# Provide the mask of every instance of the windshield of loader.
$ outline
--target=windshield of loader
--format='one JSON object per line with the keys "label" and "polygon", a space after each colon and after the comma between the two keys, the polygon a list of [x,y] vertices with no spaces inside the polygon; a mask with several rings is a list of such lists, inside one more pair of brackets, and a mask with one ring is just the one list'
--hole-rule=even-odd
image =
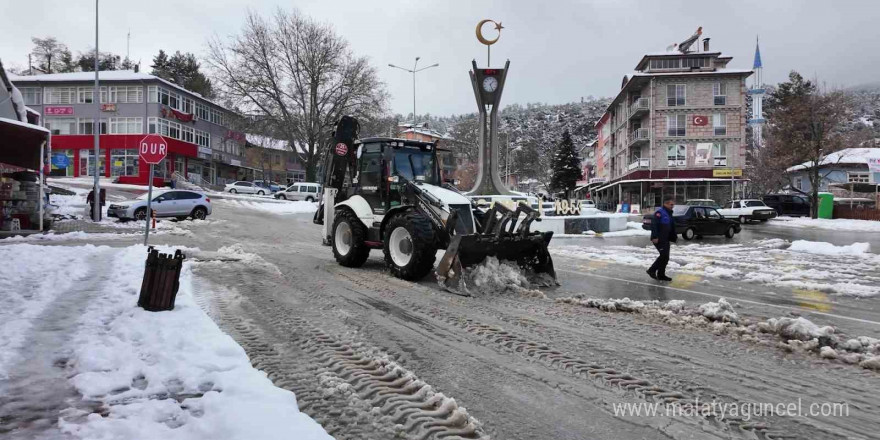
{"label": "windshield of loader", "polygon": [[439,185],[438,176],[436,175],[433,151],[425,151],[415,148],[396,148],[394,152],[394,174],[400,175],[411,181],[415,181],[415,176],[424,176],[424,182],[433,185]]}

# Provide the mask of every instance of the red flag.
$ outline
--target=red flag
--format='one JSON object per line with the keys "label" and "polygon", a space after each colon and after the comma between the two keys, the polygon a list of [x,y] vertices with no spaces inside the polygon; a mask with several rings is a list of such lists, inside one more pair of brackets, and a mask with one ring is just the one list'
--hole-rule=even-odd
{"label": "red flag", "polygon": [[697,126],[704,126],[708,125],[708,118],[707,116],[699,115],[692,115],[692,125]]}

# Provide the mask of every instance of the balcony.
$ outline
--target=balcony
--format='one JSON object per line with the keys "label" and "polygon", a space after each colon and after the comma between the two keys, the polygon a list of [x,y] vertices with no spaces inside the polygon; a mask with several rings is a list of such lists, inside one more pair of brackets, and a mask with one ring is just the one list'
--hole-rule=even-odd
{"label": "balcony", "polygon": [[644,142],[648,142],[650,138],[650,133],[649,129],[645,128],[639,128],[634,130],[630,133],[629,140],[629,146],[634,146]]}
{"label": "balcony", "polygon": [[637,159],[630,164],[629,163],[628,170],[630,171],[642,168],[649,168],[650,164],[650,160],[646,158],[640,158],[642,159]]}
{"label": "balcony", "polygon": [[725,157],[715,157],[714,160],[714,166],[717,167],[726,167],[727,165],[727,158]]}
{"label": "balcony", "polygon": [[650,103],[649,98],[640,98],[632,102],[630,109],[630,118],[636,118],[640,117],[645,114],[650,110]]}

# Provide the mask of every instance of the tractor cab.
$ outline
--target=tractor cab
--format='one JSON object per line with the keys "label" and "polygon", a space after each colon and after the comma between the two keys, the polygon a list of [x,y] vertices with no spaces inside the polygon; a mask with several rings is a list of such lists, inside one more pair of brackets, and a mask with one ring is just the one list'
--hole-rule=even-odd
{"label": "tractor cab", "polygon": [[349,195],[359,195],[367,201],[375,214],[381,214],[401,204],[400,190],[404,182],[413,182],[417,184],[441,185],[439,164],[437,158],[437,146],[432,143],[390,138],[369,138],[356,141],[357,155],[355,176],[349,189]]}

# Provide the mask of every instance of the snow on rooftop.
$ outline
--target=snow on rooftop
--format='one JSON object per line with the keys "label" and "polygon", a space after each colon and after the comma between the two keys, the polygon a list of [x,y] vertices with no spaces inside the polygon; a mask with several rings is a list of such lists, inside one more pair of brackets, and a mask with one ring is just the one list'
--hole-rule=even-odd
{"label": "snow on rooftop", "polygon": [[[849,148],[829,154],[823,158],[819,165],[822,166],[826,165],[845,164],[868,164],[868,159],[875,159],[880,160],[880,148]],[[810,168],[813,166],[812,162],[806,162],[790,167],[786,171],[795,171]]]}
{"label": "snow on rooftop", "polygon": [[[169,86],[179,90],[187,92],[219,107],[224,108],[222,105],[207,98],[196,92],[187,89],[162,78],[157,76],[131,70],[110,70],[110,71],[99,71],[99,81],[139,81],[154,80],[162,82]],[[9,75],[10,82],[18,82],[79,82],[86,81],[93,82],[95,78],[95,72],[71,72],[67,73],[60,73],[33,75]]]}

